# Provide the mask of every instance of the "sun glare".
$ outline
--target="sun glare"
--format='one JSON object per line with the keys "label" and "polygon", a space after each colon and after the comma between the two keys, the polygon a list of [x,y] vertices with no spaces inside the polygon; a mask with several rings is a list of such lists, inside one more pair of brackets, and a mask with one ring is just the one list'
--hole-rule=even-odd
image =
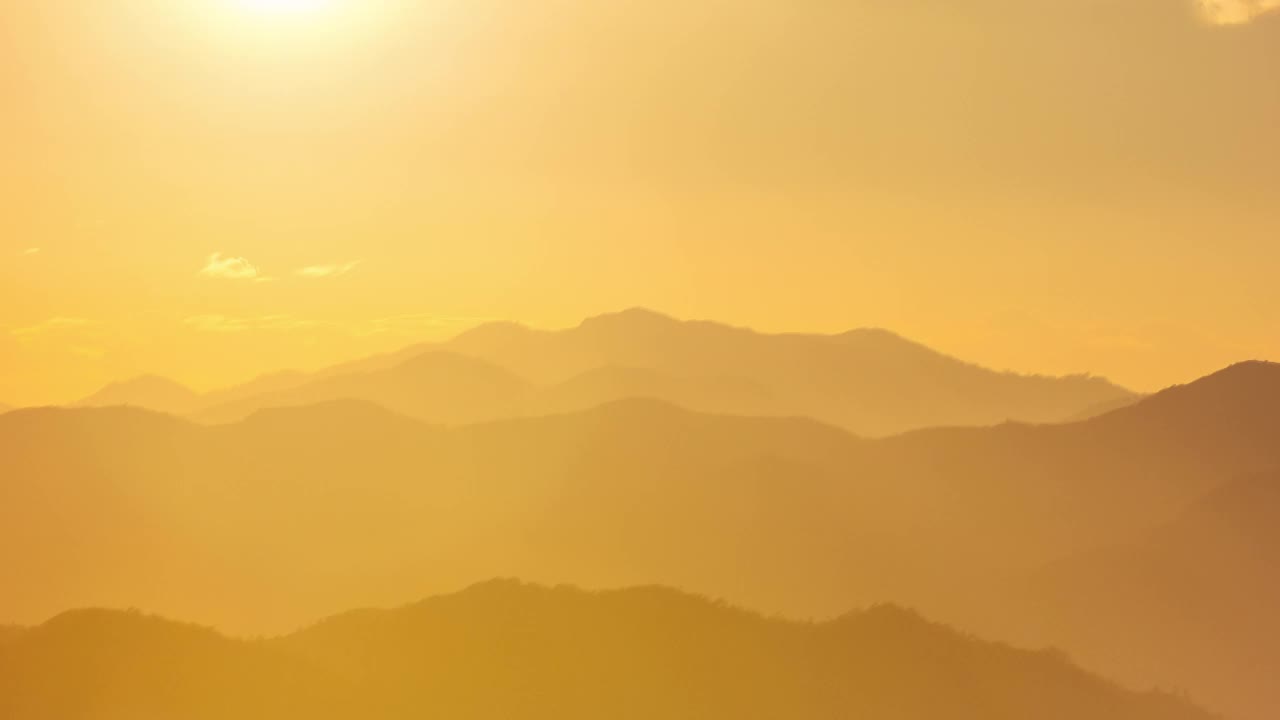
{"label": "sun glare", "polygon": [[301,14],[319,11],[331,4],[331,0],[237,0],[238,4],[248,10],[260,13],[277,14]]}
{"label": "sun glare", "polygon": [[206,0],[192,5],[203,9],[202,24],[214,30],[226,49],[260,59],[279,56],[305,56],[314,60],[325,54],[338,53],[350,59],[350,53],[374,39],[387,14],[383,9],[389,4],[378,0]]}

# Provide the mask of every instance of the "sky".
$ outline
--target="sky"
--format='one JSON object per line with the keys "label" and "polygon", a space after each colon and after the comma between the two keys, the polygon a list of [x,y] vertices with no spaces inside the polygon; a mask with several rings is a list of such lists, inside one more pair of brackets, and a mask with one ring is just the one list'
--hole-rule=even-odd
{"label": "sky", "polygon": [[1280,10],[1272,0],[509,0],[0,0],[0,403],[34,404],[72,401],[111,381],[154,372],[206,390],[285,368],[307,369],[452,334],[490,319],[561,328],[597,314],[634,306],[772,331],[834,332],[879,326],[991,368],[1054,374],[1091,372],[1143,391],[1187,381],[1243,359],[1280,359],[1280,82]]}

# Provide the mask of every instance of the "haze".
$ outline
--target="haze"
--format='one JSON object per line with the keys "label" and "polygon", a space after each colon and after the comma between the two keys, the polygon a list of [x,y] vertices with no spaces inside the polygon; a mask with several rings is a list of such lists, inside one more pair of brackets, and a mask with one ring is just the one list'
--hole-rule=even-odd
{"label": "haze", "polygon": [[[881,326],[989,367],[1055,374],[1091,371],[1145,392],[1198,377],[1242,357],[1275,357],[1278,248],[1280,161],[1279,21],[1260,3],[1212,3],[1216,26],[1190,0],[894,2],[540,2],[332,2],[288,11],[229,0],[38,3],[0,3],[0,189],[0,398],[25,405],[70,401],[109,381],[153,371],[208,390],[266,370],[314,368],[423,339],[442,339],[485,319],[510,319],[545,328],[568,327],[584,316],[635,305],[774,331],[834,331]],[[237,263],[206,275],[214,253]]]}
{"label": "haze", "polygon": [[1211,720],[1274,720],[1280,708],[1280,242],[1280,0],[0,0],[0,720],[499,720]]}

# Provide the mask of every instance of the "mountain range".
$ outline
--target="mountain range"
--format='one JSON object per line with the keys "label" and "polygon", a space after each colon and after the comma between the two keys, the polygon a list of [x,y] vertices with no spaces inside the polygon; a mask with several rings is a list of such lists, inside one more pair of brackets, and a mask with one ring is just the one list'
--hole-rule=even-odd
{"label": "mountain range", "polygon": [[1058,654],[1021,651],[976,640],[895,607],[883,606],[816,625],[770,619],[656,586],[597,594],[495,581],[391,611],[350,611],[288,636],[256,641],[234,641],[209,630],[138,614],[92,610],[66,613],[30,630],[0,634],[0,715],[10,720],[78,720],[84,718],[244,720],[449,717],[465,719],[684,718],[691,720],[800,717],[809,719],[871,717],[889,720],[1024,720],[1209,720],[1212,716],[1181,699],[1159,693],[1130,693],[1072,666]]}
{"label": "mountain range", "polygon": [[[1230,480],[1280,468],[1280,366],[1248,362],[1079,423],[924,430],[875,441],[810,419],[729,417],[696,413],[652,400],[627,400],[580,412],[450,427],[431,426],[366,402],[348,400],[260,411],[241,422],[210,426],[129,408],[23,410],[0,417],[0,450],[13,472],[0,491],[0,583],[12,589],[0,601],[0,618],[33,623],[69,606],[141,607],[239,632],[275,633],[346,607],[384,605],[498,575],[606,588],[657,582],[797,617],[831,617],[845,609],[890,600],[992,637],[1056,643],[1125,682],[1141,686],[1177,681],[1212,707],[1242,707],[1247,719],[1280,701],[1271,687],[1245,681],[1258,656],[1274,657],[1274,648],[1243,628],[1238,651],[1209,658],[1134,643],[1131,662],[1114,662],[1032,602],[991,615],[1032,591],[997,592],[1011,586],[1054,587],[1038,577],[1058,563],[1138,541],[1172,525]],[[1249,592],[1249,582],[1221,580],[1224,597]],[[1187,664],[1212,662],[1222,669],[1218,675],[1189,674]],[[1155,624],[1179,644],[1181,626]]]}
{"label": "mountain range", "polygon": [[202,401],[200,394],[176,382],[160,376],[148,375],[110,384],[75,404],[78,407],[97,407],[128,406],[151,409],[161,412],[176,414],[184,414],[192,411],[199,407]]}
{"label": "mountain range", "polygon": [[1027,631],[1004,637],[1033,645],[1070,637],[1074,656],[1108,675],[1133,677],[1155,657],[1164,658],[1159,673],[1175,687],[1213,687],[1214,707],[1232,717],[1264,717],[1275,704],[1275,679],[1280,671],[1280,622],[1274,611],[1280,604],[1280,471],[1245,475],[1210,492],[1171,522],[1126,543],[1075,555],[1022,576],[983,600],[988,611],[1005,615],[994,622],[969,617],[966,628],[1010,628],[1009,612],[1026,616],[1014,624]]}
{"label": "mountain range", "polygon": [[926,427],[991,425],[1011,420],[1040,423],[1078,419],[1136,401],[1139,396],[1099,378],[1084,376],[1053,378],[995,372],[951,358],[882,330],[858,330],[838,335],[770,335],[710,322],[682,322],[650,311],[637,309],[590,319],[567,331],[538,331],[505,322],[481,326],[445,343],[418,344],[396,352],[308,373],[283,373],[205,396],[156,378],[143,378],[107,388],[80,404],[92,406],[129,405],[221,424],[243,419],[257,410],[346,399],[367,400],[431,423],[459,424],[588,409],[607,402],[638,397],[657,399],[701,412],[758,416],[806,416],[867,436],[883,436]]}

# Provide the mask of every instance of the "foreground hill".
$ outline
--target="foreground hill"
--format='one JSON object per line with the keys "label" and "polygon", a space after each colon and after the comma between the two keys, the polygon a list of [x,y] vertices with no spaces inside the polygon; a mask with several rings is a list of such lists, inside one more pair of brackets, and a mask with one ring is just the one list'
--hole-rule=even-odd
{"label": "foreground hill", "polygon": [[0,647],[16,640],[24,634],[26,630],[18,626],[6,625],[0,625]]}
{"label": "foreground hill", "polygon": [[[450,428],[425,425],[368,403],[349,401],[261,412],[241,423],[208,427],[136,410],[25,410],[0,417],[0,450],[9,470],[0,498],[0,621],[35,622],[69,606],[140,607],[244,632],[275,632],[346,607],[381,605],[498,575],[599,587],[655,583],[685,588],[798,617],[828,617],[846,608],[888,600],[919,607],[930,615],[1004,639],[1047,627],[1037,613],[1001,612],[992,626],[973,607],[999,579],[1156,531],[1228,478],[1280,467],[1280,367],[1248,363],[1112,413],[1076,424],[925,431],[884,440],[865,440],[811,420],[705,416],[651,401],[624,401],[581,413]],[[1133,684],[1160,683],[1161,658],[1152,653],[1115,676]],[[1231,691],[1254,702],[1275,700],[1268,689],[1238,684]],[[1249,580],[1222,581],[1222,593],[1246,593]],[[1070,633],[1044,638],[1075,651]],[[1219,659],[1224,667],[1252,656],[1242,654]]]}
{"label": "foreground hill", "polygon": [[660,587],[594,594],[563,588],[552,590],[502,581],[392,611],[362,611],[339,616],[286,638],[248,643],[230,640],[209,631],[134,614],[91,611],[68,613],[0,645],[0,715],[10,720],[68,720],[83,718],[180,718],[203,720],[448,717],[476,719],[687,718],[691,720],[873,717],[889,720],[1021,720],[1032,717],[1048,720],[1207,720],[1210,716],[1184,701],[1161,695],[1129,693],[1071,666],[1057,654],[1019,651],[969,638],[890,606],[816,625],[771,620]]}
{"label": "foreground hill", "polygon": [[[346,399],[370,400],[421,420],[453,424],[583,410],[608,402],[631,398],[657,399],[697,411],[722,414],[807,416],[842,427],[860,435],[879,436],[933,426],[989,426],[1012,419],[1028,422],[1055,422],[1090,416],[1135,402],[1138,397],[1101,379],[1082,376],[1055,378],[999,373],[956,360],[882,330],[860,330],[838,335],[768,335],[708,322],[682,322],[642,309],[589,319],[570,331],[542,332],[510,324],[484,325],[443,344],[426,344],[308,374],[286,372],[203,397],[189,412],[204,422],[235,422],[261,409]],[[174,412],[176,403],[157,403],[146,397],[126,398],[116,391],[117,404]]]}

